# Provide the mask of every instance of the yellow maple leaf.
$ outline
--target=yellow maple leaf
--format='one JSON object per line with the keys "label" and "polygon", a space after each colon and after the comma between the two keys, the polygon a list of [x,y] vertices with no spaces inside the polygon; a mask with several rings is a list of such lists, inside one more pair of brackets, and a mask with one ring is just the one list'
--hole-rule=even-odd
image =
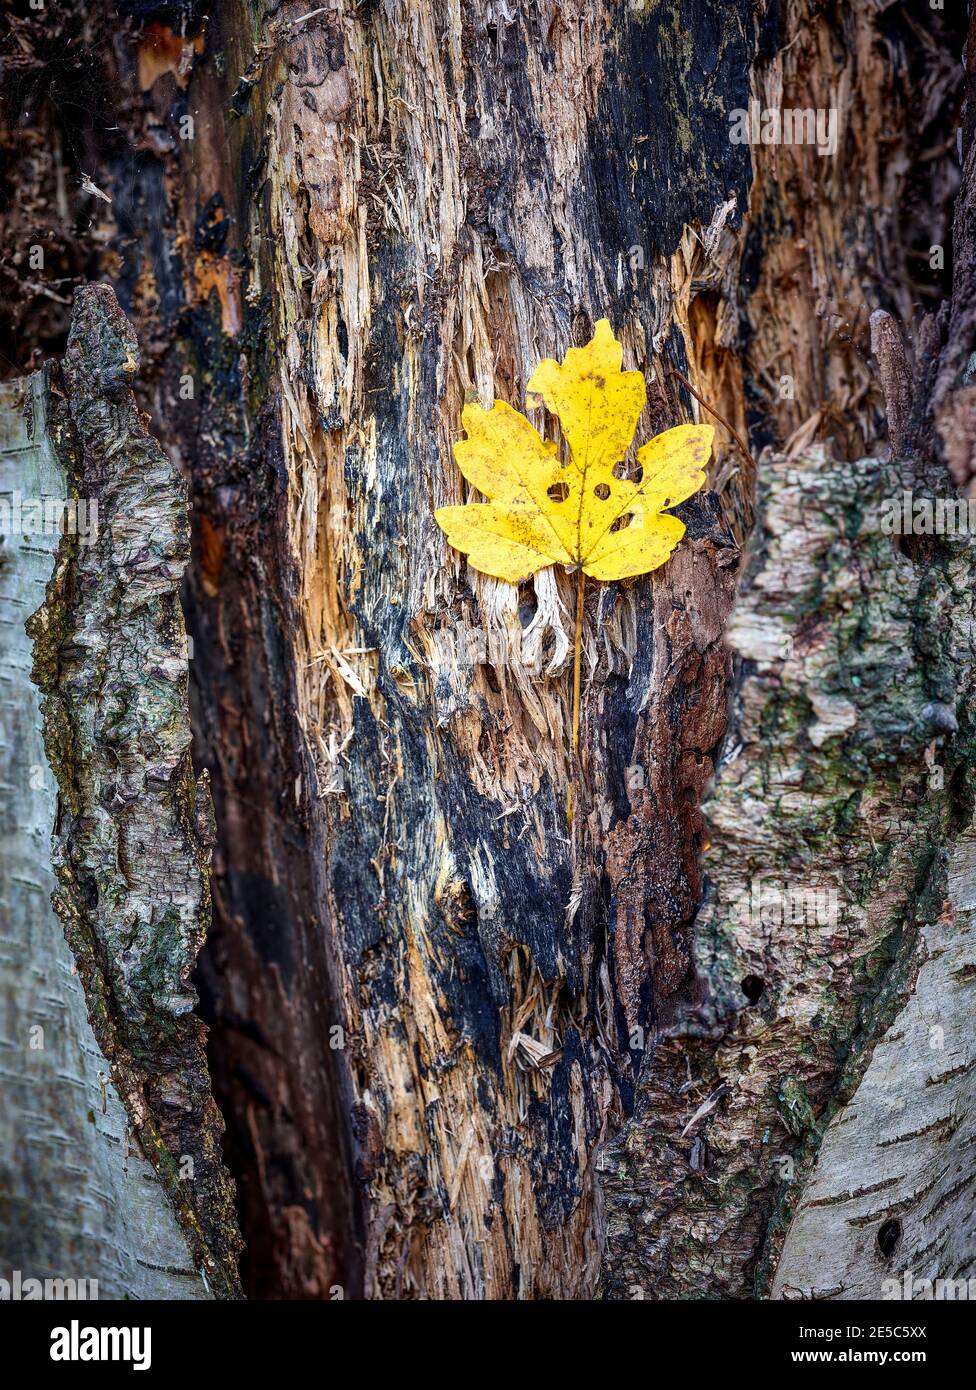
{"label": "yellow maple leaf", "polygon": [[686,531],[684,525],[665,510],[688,498],[702,486],[714,431],[709,425],[682,425],[659,434],[637,452],[640,481],[616,477],[613,471],[626,455],[647,397],[642,373],[621,370],[622,349],[606,319],[600,319],[587,346],[568,349],[562,364],[547,358],[536,369],[527,387],[559,420],[571,455],[566,465],[561,464],[555,444],[544,442],[530,422],[506,403],[497,400],[488,412],[474,403],[465,406],[461,419],[467,436],[453,446],[461,474],[490,501],[438,508],[434,516],[453,546],[466,554],[475,569],[515,584],[546,566],[558,562],[600,580],[616,580],[652,571],[668,559]]}

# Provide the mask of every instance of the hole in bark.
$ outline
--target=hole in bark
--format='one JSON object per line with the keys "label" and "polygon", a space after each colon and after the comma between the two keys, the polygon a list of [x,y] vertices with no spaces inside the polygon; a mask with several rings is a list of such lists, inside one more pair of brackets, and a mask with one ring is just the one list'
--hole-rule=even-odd
{"label": "hole in bark", "polygon": [[606,500],[610,495],[610,489],[608,484],[604,483],[599,483],[594,489],[595,495],[601,500]]}
{"label": "hole in bark", "polygon": [[564,501],[568,498],[570,490],[568,484],[561,482],[557,482],[550,486],[547,492],[548,497],[555,502],[560,502]]}
{"label": "hole in bark", "polygon": [[537,601],[534,592],[530,595],[527,595],[519,604],[518,614],[520,625],[523,629],[529,627],[536,615],[537,609]]}
{"label": "hole in bark", "polygon": [[763,995],[765,988],[765,983],[762,978],[754,974],[750,974],[743,978],[741,985],[742,991],[751,1005],[755,1005]]}
{"label": "hole in bark", "polygon": [[633,519],[633,513],[626,513],[615,520],[612,524],[609,529],[611,533],[619,531],[628,527]]}
{"label": "hole in bark", "polygon": [[890,1258],[896,1247],[901,1235],[901,1223],[896,1219],[889,1219],[883,1223],[878,1232],[877,1243],[880,1251],[885,1258]]}

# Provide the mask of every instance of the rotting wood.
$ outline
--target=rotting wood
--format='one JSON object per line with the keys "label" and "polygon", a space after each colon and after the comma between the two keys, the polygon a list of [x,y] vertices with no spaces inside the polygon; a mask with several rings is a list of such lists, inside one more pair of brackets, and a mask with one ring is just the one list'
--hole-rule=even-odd
{"label": "rotting wood", "polygon": [[[364,1187],[367,1292],[373,1297],[584,1297],[594,1290],[602,1241],[593,1203],[591,1156],[612,1114],[621,1114],[658,993],[667,997],[687,967],[681,932],[694,907],[693,806],[725,713],[719,614],[732,589],[719,562],[735,556],[714,506],[688,507],[694,537],[670,580],[593,594],[584,617],[583,763],[571,837],[565,818],[573,692],[568,661],[574,582],[545,574],[522,593],[469,573],[433,529],[433,507],[462,499],[450,454],[466,395],[521,404],[531,366],[589,334],[594,319],[608,310],[634,364],[659,380],[674,345],[666,264],[671,227],[637,225],[634,180],[650,188],[674,153],[643,146],[647,109],[624,94],[636,45],[646,65],[639,86],[666,72],[671,30],[653,16],[610,45],[601,12],[581,5],[573,22],[536,26],[515,12],[488,26],[480,12],[395,5],[353,24],[330,15],[286,36],[284,88],[270,59],[248,103],[266,113],[276,335],[282,346],[282,418],[299,586],[302,723],[321,749],[343,749],[338,770],[319,754],[319,779],[341,789],[320,802],[327,852],[327,906],[349,1047]],[[697,110],[687,91],[691,141],[741,185],[747,165],[713,110]],[[647,270],[620,288],[617,258],[580,254],[608,237],[621,258],[643,243]],[[743,81],[732,22],[713,25],[726,85]],[[681,420],[681,406],[657,391],[644,430]],[[698,211],[724,207],[729,183],[708,173]],[[672,726],[662,749],[650,716],[660,680]],[[351,661],[366,694],[357,695],[329,655],[334,650],[364,653]],[[691,152],[677,184],[699,183],[706,162]],[[599,107],[608,90],[620,106],[609,123]],[[660,866],[652,875],[643,861],[660,840]],[[655,933],[655,963],[642,950],[646,930]],[[670,781],[683,758],[680,808]],[[609,744],[593,732],[602,703]],[[714,670],[700,691],[682,678]],[[619,227],[595,225],[596,208]],[[608,127],[623,147],[603,147]]]}

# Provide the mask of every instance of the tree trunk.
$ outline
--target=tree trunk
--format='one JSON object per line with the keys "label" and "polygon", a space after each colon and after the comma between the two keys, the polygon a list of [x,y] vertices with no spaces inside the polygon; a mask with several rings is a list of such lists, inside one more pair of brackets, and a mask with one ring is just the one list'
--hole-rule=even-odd
{"label": "tree trunk", "polygon": [[[10,357],[65,351],[69,293],[80,280],[109,278],[134,325],[145,363],[134,385],[170,468],[125,406],[132,447],[149,459],[151,487],[105,446],[103,409],[120,409],[90,328],[97,305],[127,342],[100,289],[80,296],[63,373],[90,486],[126,494],[177,582],[182,474],[190,495],[192,548],[183,597],[190,635],[193,760],[214,791],[213,917],[196,976],[244,1240],[243,1283],[250,1296],[395,1298],[872,1297],[904,1257],[954,1275],[976,1254],[956,1215],[969,1170],[971,702],[969,546],[883,535],[877,519],[889,495],[968,483],[972,455],[970,170],[959,199],[953,296],[932,248],[947,246],[958,173],[953,140],[962,40],[958,22],[921,4],[556,4],[225,4],[207,10],[63,6],[11,25],[7,183],[22,190],[5,223]],[[523,407],[534,364],[586,339],[606,315],[649,389],[636,443],[711,406],[721,421],[707,491],[679,509],[688,537],[656,575],[585,590],[581,757],[570,756],[576,579],[548,568],[517,589],[479,574],[445,544],[432,510],[467,497],[451,454],[466,399]],[[131,1120],[134,1077],[165,1153],[207,1155],[192,1202],[170,1185],[185,1250],[232,1295],[235,1239],[184,982],[203,900],[185,856],[207,858],[184,764],[171,880],[140,885],[151,906],[184,899],[179,951],[149,988],[123,971],[102,1036],[95,975],[69,926],[101,1047],[110,1035]],[[99,781],[104,754],[83,740],[92,673],[75,637],[36,632],[48,705],[76,720],[85,775]],[[732,117],[750,107],[833,112],[834,145],[736,143]],[[166,1098],[173,1057],[154,1020],[168,1008],[197,1082],[177,1124]],[[103,873],[84,814],[58,822],[55,841],[71,872]],[[93,614],[110,600],[82,565],[77,587]],[[814,916],[770,925],[786,900]],[[141,691],[120,643],[118,679]],[[93,920],[112,959],[118,927]],[[51,763],[63,731],[48,717]]]}
{"label": "tree trunk", "polygon": [[[50,846],[56,811],[55,782],[44,748],[38,693],[30,681],[32,658],[25,622],[41,604],[54,574],[57,539],[24,521],[30,532],[10,539],[0,550],[0,618],[5,636],[0,728],[0,779],[5,789],[0,894],[3,911],[2,997],[3,1103],[0,1122],[0,1170],[4,1192],[3,1279],[18,1269],[25,1278],[81,1281],[82,1297],[202,1298],[207,1292],[156,1172],[144,1157],[107,1062],[87,1018],[82,981],[50,902],[55,886]],[[49,370],[0,388],[0,493],[5,501],[66,498],[65,474],[55,450],[51,410],[57,411],[56,376]]]}

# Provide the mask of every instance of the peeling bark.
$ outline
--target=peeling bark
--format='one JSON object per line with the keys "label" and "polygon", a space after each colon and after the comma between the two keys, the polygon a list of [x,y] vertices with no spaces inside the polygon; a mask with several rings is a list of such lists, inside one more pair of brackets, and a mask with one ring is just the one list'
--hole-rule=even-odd
{"label": "peeling bark", "polygon": [[[974,1076],[976,1064],[972,1022],[972,988],[976,973],[973,940],[973,704],[974,696],[973,547],[969,533],[954,540],[925,536],[902,543],[913,571],[906,589],[922,600],[914,645],[931,700],[918,714],[937,726],[938,736],[926,752],[927,787],[939,795],[924,900],[914,914],[917,926],[908,988],[889,992],[890,1021],[867,1056],[863,1076],[849,1103],[832,1118],[785,1239],[772,1290],[773,1297],[871,1298],[897,1284],[903,1297],[914,1297],[912,1279],[968,1280],[976,1263],[971,1218]],[[927,462],[927,478],[920,480],[918,464],[907,465],[915,496],[954,496],[953,482],[970,493],[973,449],[969,355],[970,293],[976,262],[976,168],[972,138],[973,87],[970,67],[962,123],[968,143],[954,218],[952,297],[942,318],[946,342],[939,352],[939,334],[928,332],[929,352],[919,355],[913,393],[913,431],[908,441]],[[889,485],[907,467],[901,462],[888,469]]]}
{"label": "peeling bark", "polygon": [[50,426],[70,493],[98,512],[87,540],[65,534],[44,602],[26,625],[35,644],[34,679],[41,689],[46,750],[60,792],[54,830],[55,909],[61,919],[84,986],[93,1033],[107,1060],[138,1140],[165,1187],[207,1288],[222,1297],[238,1291],[236,1258],[240,1248],[231,1187],[220,1161],[221,1120],[211,1097],[191,972],[209,920],[208,874],[213,831],[208,784],[195,778],[190,757],[185,630],[178,590],[189,553],[189,528],[183,482],[141,420],[129,382],[139,366],[136,339],[108,286],[79,290],[64,363],[49,385]]}
{"label": "peeling bark", "polygon": [[[4,636],[4,665],[0,677],[0,782],[4,786],[0,864],[0,907],[2,911],[0,1075],[4,1099],[0,1114],[0,1276],[95,1281],[87,1297],[197,1299],[208,1296],[163,1185],[145,1156],[89,1021],[82,981],[50,901],[56,886],[50,850],[58,799],[46,753],[38,694],[30,679],[33,651],[24,623],[42,602],[56,565],[57,535],[39,533],[32,517],[28,535],[4,537],[0,549],[0,623]],[[52,363],[44,372],[0,388],[0,498],[10,506],[17,494],[31,506],[36,499],[48,506],[67,498],[67,477],[56,448],[59,376]]]}
{"label": "peeling bark", "polygon": [[[622,1217],[612,1237],[615,1287],[642,1287],[655,1297],[766,1295],[795,1206],[822,1211],[817,1184],[798,1197],[828,1127],[858,1147],[856,1165],[869,1203],[848,1239],[869,1252],[881,1225],[899,1211],[863,1138],[892,1142],[875,1113],[855,1124],[845,1104],[864,1105],[861,1079],[882,1034],[910,996],[912,1011],[925,1007],[916,978],[925,955],[922,940],[947,929],[947,860],[969,792],[973,683],[972,551],[967,540],[922,539],[903,549],[880,525],[884,501],[908,488],[920,496],[940,478],[904,461],[836,461],[822,450],[790,460],[763,458],[763,500],[753,554],[727,633],[742,665],[732,723],[714,794],[705,809],[712,835],[706,863],[710,888],[695,927],[696,999],[673,1024],[645,1076],[634,1126],[608,1174],[609,1206]],[[819,1240],[804,1244],[819,1273],[807,1297],[881,1297],[878,1264],[871,1260],[857,1291],[827,1277],[835,1260]],[[913,1092],[914,1068],[907,1066],[887,1088],[887,1105],[912,1127],[925,1112]],[[820,1156],[833,1183],[843,1186],[851,1167]],[[967,958],[965,940],[956,940],[950,957],[960,969]],[[775,1288],[794,1287],[786,1255]],[[968,1057],[970,1040],[963,1028],[953,1044]],[[940,1057],[929,1062],[933,1075],[956,1064]],[[947,1151],[964,1163],[965,1139]],[[909,1180],[922,1186],[927,1176],[914,1169]],[[920,1050],[917,1028],[905,1050]]]}

